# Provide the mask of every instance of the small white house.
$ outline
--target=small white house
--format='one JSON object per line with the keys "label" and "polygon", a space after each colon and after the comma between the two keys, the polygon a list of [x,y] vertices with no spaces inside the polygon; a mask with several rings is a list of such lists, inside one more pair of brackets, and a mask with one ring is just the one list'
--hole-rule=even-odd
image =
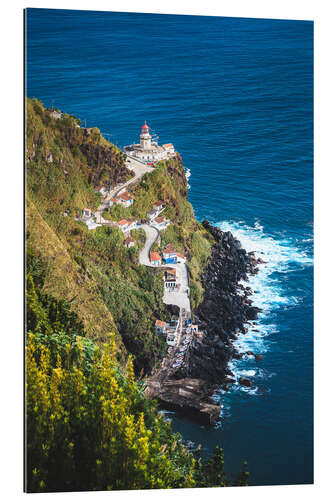
{"label": "small white house", "polygon": [[151,222],[159,215],[159,211],[154,209],[151,210],[147,212],[147,217],[149,221],[150,222]]}
{"label": "small white house", "polygon": [[161,231],[162,230],[166,229],[166,228],[170,223],[171,222],[167,219],[163,217],[156,217],[152,223],[151,224],[155,226],[155,227]]}
{"label": "small white house", "polygon": [[96,229],[96,228],[101,226],[101,224],[96,223],[93,219],[89,219],[86,221],[85,222],[89,231],[90,230]]}
{"label": "small white house", "polygon": [[123,219],[117,222],[117,224],[118,228],[124,232],[128,231],[129,223],[126,219]]}
{"label": "small white house", "polygon": [[168,153],[173,154],[175,153],[175,150],[173,144],[170,143],[162,145],[163,149]]}
{"label": "small white house", "polygon": [[160,320],[156,320],[155,325],[155,333],[158,335],[163,335],[165,333],[166,327],[166,322]]}
{"label": "small white house", "polygon": [[133,204],[134,200],[133,197],[130,196],[128,192],[124,192],[119,195],[119,204],[125,207],[129,207]]}
{"label": "small white house", "polygon": [[156,252],[151,252],[150,255],[150,264],[154,266],[160,266],[162,262],[162,257]]}
{"label": "small white house", "polygon": [[159,200],[158,201],[154,203],[153,208],[153,210],[155,210],[159,212],[160,213],[165,207],[166,206],[165,203]]}
{"label": "small white house", "polygon": [[182,254],[178,252],[176,253],[177,259],[177,263],[185,263],[186,261],[186,257]]}
{"label": "small white house", "polygon": [[110,201],[109,199],[107,204],[109,207],[110,208],[114,205],[119,203],[119,198],[111,198]]}
{"label": "small white house", "polygon": [[162,255],[164,260],[166,264],[173,264],[177,263],[177,253],[174,249],[171,243],[170,243],[164,247]]}
{"label": "small white house", "polygon": [[82,218],[90,218],[92,215],[92,213],[90,209],[86,208],[84,208],[82,212]]}
{"label": "small white house", "polygon": [[132,220],[134,221],[128,221],[128,230],[130,231],[136,229],[138,226],[138,221],[136,220]]}

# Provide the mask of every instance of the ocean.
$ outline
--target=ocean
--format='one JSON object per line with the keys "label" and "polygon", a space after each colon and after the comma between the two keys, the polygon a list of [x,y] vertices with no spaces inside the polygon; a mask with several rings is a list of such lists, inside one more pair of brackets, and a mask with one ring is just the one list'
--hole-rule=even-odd
{"label": "ocean", "polygon": [[223,446],[228,471],[238,472],[244,459],[248,461],[250,485],[297,484],[313,482],[313,22],[296,21],[53,10],[27,9],[26,76],[27,95],[79,117],[88,127],[98,126],[108,139],[121,146],[137,141],[141,125],[146,120],[161,143],[172,142],[183,158],[189,181],[189,197],[199,221],[205,219],[237,236],[246,250],[253,250],[268,263],[261,266],[259,274],[250,278],[254,303],[263,309],[257,325],[238,341],[239,349],[264,354],[261,363],[248,358],[233,362],[232,368],[236,375],[251,378],[255,385],[250,389],[236,385],[227,393],[221,392],[218,397],[222,405],[222,420],[214,429],[171,414],[173,428],[189,440],[202,445],[203,453],[209,453],[218,444]]}

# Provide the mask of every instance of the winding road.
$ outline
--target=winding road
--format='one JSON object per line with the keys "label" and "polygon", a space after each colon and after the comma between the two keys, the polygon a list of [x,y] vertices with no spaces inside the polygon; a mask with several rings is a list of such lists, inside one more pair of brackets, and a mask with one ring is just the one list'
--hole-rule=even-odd
{"label": "winding road", "polygon": [[[189,288],[187,267],[185,263],[177,263],[159,267],[171,267],[176,269],[179,288],[171,291],[165,288],[164,290],[163,303],[168,304],[176,305],[190,315],[191,311],[189,296]],[[128,160],[126,166],[135,173],[134,177],[125,183],[118,185],[109,192],[98,208],[95,213],[97,223],[102,224],[110,223],[102,217],[103,211],[107,208],[107,204],[110,199],[116,197],[123,189],[136,182],[146,173],[152,172],[154,168],[140,162],[128,156]],[[159,231],[154,227],[148,224],[144,224],[140,227],[145,231],[146,239],[144,246],[139,255],[139,263],[151,268],[156,267],[151,265],[150,260],[150,252],[153,245],[157,240],[159,236]]]}
{"label": "winding road", "polygon": [[144,230],[146,235],[146,239],[145,244],[139,255],[139,263],[146,266],[151,267],[156,267],[151,265],[149,255],[150,257],[150,251],[153,245],[157,240],[159,236],[159,234],[158,230],[154,227],[147,224],[143,224],[143,225],[139,227]]}
{"label": "winding road", "polygon": [[126,166],[129,170],[133,171],[135,175],[128,181],[126,183],[120,184],[113,188],[107,195],[97,209],[95,213],[97,223],[109,223],[102,216],[103,211],[108,207],[108,203],[110,199],[115,197],[125,188],[138,181],[145,173],[150,173],[155,169],[152,167],[150,167],[130,157],[127,157],[128,161],[127,160]]}

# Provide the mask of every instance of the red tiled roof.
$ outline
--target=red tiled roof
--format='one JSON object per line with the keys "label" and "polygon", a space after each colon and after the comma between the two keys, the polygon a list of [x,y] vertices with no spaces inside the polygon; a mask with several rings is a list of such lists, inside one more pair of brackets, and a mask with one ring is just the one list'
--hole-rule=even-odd
{"label": "red tiled roof", "polygon": [[184,259],[185,258],[183,254],[177,252],[176,255],[181,258]]}
{"label": "red tiled roof", "polygon": [[121,219],[123,220],[118,221],[118,224],[122,226],[128,225],[128,221],[125,219]]}
{"label": "red tiled roof", "polygon": [[160,320],[156,320],[155,325],[158,326],[165,328],[166,326],[166,322]]}
{"label": "red tiled roof", "polygon": [[154,219],[156,220],[155,221],[159,224],[163,222],[167,222],[168,220],[166,218],[162,217],[158,217]]}
{"label": "red tiled roof", "polygon": [[157,253],[155,252],[151,252],[150,255],[150,261],[158,261],[162,260],[161,256]]}
{"label": "red tiled roof", "polygon": [[170,268],[169,268],[166,270],[167,274],[176,275],[176,269]]}
{"label": "red tiled roof", "polygon": [[125,192],[121,194],[120,193],[119,197],[126,201],[128,201],[132,199],[132,198],[129,194],[128,192]]}
{"label": "red tiled roof", "polygon": [[165,144],[164,143],[162,147],[165,148],[174,148],[173,144],[169,143]]}

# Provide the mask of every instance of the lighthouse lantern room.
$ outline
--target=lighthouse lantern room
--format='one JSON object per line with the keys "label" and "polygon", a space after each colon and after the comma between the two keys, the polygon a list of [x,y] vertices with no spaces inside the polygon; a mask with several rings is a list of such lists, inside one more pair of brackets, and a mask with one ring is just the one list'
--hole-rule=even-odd
{"label": "lighthouse lantern room", "polygon": [[141,129],[140,140],[140,144],[143,150],[151,149],[151,138],[152,138],[149,132],[149,128],[146,122],[145,120],[145,122]]}

